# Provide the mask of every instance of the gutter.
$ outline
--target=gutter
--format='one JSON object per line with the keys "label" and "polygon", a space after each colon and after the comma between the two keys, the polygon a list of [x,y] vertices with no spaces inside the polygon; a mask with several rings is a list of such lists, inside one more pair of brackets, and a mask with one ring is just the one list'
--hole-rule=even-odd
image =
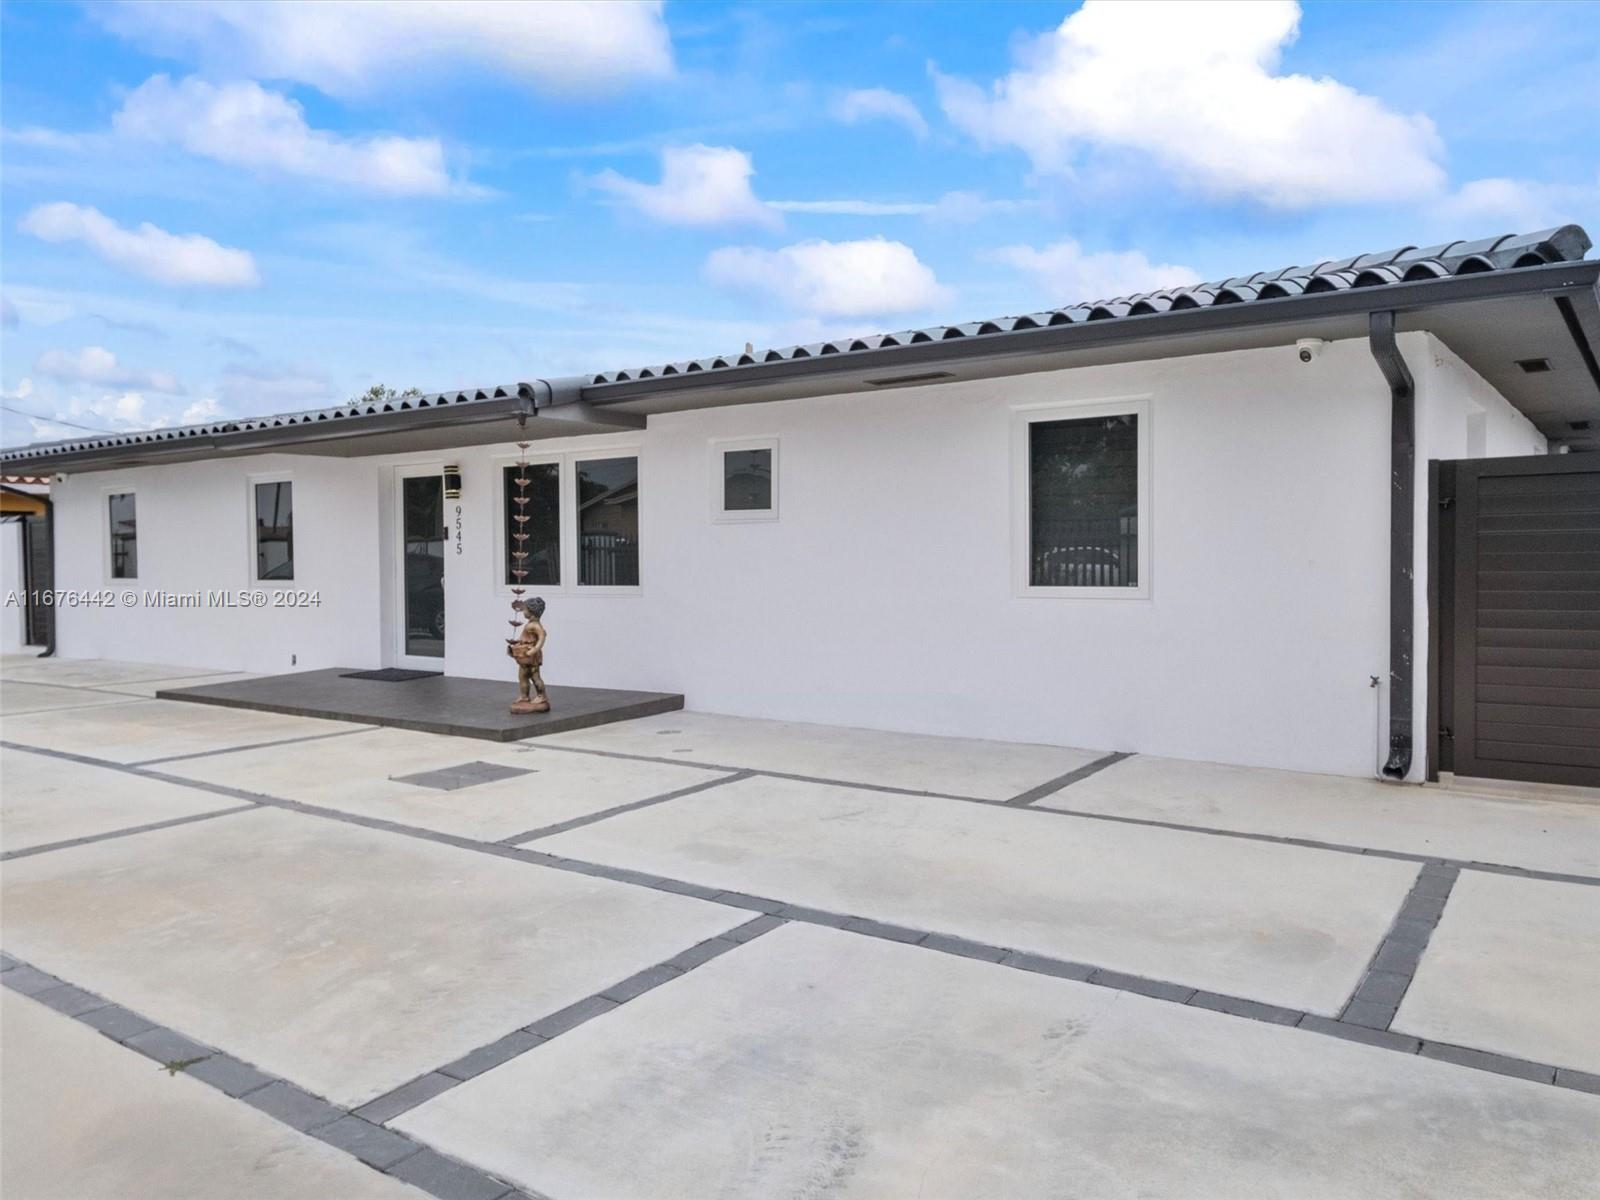
{"label": "gutter", "polygon": [[1386,310],[1369,313],[1369,348],[1391,391],[1391,512],[1389,589],[1390,595],[1390,672],[1389,754],[1381,775],[1401,781],[1410,773],[1414,751],[1413,716],[1414,632],[1415,454],[1415,384],[1395,341],[1396,312]]}

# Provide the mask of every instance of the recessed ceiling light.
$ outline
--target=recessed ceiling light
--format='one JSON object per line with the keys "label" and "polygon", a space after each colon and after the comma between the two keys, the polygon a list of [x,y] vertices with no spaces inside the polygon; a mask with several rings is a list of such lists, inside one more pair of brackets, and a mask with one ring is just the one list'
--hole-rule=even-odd
{"label": "recessed ceiling light", "polygon": [[1544,358],[1531,358],[1516,361],[1516,365],[1520,367],[1525,373],[1533,374],[1550,372],[1552,368],[1548,359]]}

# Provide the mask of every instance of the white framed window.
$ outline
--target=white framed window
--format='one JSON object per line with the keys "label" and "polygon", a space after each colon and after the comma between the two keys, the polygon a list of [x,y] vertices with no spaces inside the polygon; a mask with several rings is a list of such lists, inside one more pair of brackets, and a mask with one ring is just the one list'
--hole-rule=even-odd
{"label": "white framed window", "polygon": [[250,578],[257,583],[289,583],[295,580],[294,540],[294,488],[292,476],[285,474],[247,476],[247,498],[250,528]]}
{"label": "white framed window", "polygon": [[770,521],[778,518],[778,478],[779,448],[777,438],[715,439],[710,445],[711,512],[713,520],[724,522]]}
{"label": "white framed window", "polygon": [[105,500],[103,527],[107,533],[106,573],[109,580],[138,579],[137,503],[135,491],[128,489],[124,490],[108,489],[103,493]]}
{"label": "white framed window", "polygon": [[637,594],[641,589],[640,545],[639,454],[637,447],[618,447],[572,454],[567,459],[566,499],[568,514],[564,528],[574,535],[568,540],[573,560],[570,576],[577,591],[592,594]]}
{"label": "white framed window", "polygon": [[[518,458],[500,457],[493,461],[494,481],[498,490],[495,505],[496,552],[494,566],[496,587],[505,592],[519,584],[515,574],[520,565],[525,574],[520,586],[562,592],[569,575],[565,567],[563,548],[569,538],[565,529],[566,506],[563,482],[563,455],[540,455],[527,458],[525,473]],[[519,563],[515,556],[520,548],[526,556]],[[515,534],[525,535],[520,542]],[[526,478],[525,486],[517,482]]]}
{"label": "white framed window", "polygon": [[1147,599],[1150,594],[1150,405],[1147,396],[1112,400],[1019,407],[1013,410],[1012,451],[1013,505],[1013,588],[1017,596],[1040,597]]}

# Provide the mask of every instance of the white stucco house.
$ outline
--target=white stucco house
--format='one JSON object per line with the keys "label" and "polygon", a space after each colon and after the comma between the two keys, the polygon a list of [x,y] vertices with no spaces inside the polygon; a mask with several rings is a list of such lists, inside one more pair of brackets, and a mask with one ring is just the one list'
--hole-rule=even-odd
{"label": "white stucco house", "polygon": [[[255,672],[405,666],[505,679],[514,463],[529,443],[529,587],[548,601],[551,682],[683,692],[690,708],[731,714],[1068,745],[1415,781],[1442,770],[1579,783],[1600,781],[1600,452],[1600,270],[1579,227],[1395,251],[1015,317],[570,378],[536,378],[417,399],[40,445],[9,453],[4,470],[53,476],[55,587],[69,593],[139,592],[137,603],[58,608],[54,653]],[[265,607],[183,602],[183,596],[264,591]]]}

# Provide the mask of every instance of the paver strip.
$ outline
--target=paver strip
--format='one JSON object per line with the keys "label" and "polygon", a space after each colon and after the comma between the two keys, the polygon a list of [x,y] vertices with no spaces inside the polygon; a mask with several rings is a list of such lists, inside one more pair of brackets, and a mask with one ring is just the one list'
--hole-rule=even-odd
{"label": "paver strip", "polygon": [[154,831],[249,811],[261,806],[251,803],[203,813],[195,814],[132,826],[106,832],[32,846],[0,853],[0,861],[9,861],[41,854]]}
{"label": "paver strip", "polygon": [[[47,975],[19,962],[14,970],[0,974],[2,985],[58,1010],[174,1073],[183,1072],[231,1098],[239,1099],[297,1131],[305,1133],[442,1200],[531,1200],[530,1196],[472,1166],[445,1157],[401,1133],[374,1124],[353,1113],[174,1030],[138,1018],[139,1032],[128,1034],[94,1018],[109,1011],[128,1013],[102,998]],[[90,1003],[72,1013],[50,1004],[49,997],[63,991],[80,992]],[[27,992],[13,984],[13,976],[25,970],[50,981],[50,987]],[[426,1170],[405,1169],[406,1160],[427,1153]],[[14,1147],[7,1153],[26,1153]]]}
{"label": "paver strip", "polygon": [[504,844],[518,845],[588,825],[626,813],[652,806],[751,777],[753,772],[737,771],[720,778],[705,781],[658,795],[627,803],[500,839]]}
{"label": "paver strip", "polygon": [[1128,752],[1113,752],[1021,793],[1004,802],[1010,806],[1026,806],[1052,795],[1117,763],[1133,756]]}
{"label": "paver strip", "polygon": [[608,880],[525,868],[439,844],[263,806],[220,822],[194,824],[5,864],[5,949],[340,1101],[356,1106],[557,1008],[563,1007],[747,919],[730,907],[643,891]]}
{"label": "paver strip", "polygon": [[[919,944],[935,939],[926,949],[956,954],[936,931],[885,926],[858,916],[728,892],[687,881],[474,839],[200,782],[74,754],[0,741],[0,746],[118,769],[229,795],[243,796],[264,804],[331,820],[388,831],[558,870],[569,871],[767,913],[773,927],[785,920],[839,929],[854,922],[853,933],[887,938]],[[1585,1072],[1423,1039],[1203,989],[1187,989],[1172,981],[1152,980],[1146,995],[1171,1002],[1174,988],[1189,993],[1182,1003],[1247,1019],[1294,1026],[1305,1031],[1358,1042],[1404,1054],[1417,1054],[1426,1045],[1467,1052],[1449,1060],[1462,1067],[1530,1078],[1561,1088],[1600,1094],[1600,1078]],[[999,966],[1085,982],[1117,990],[1140,977],[1102,971],[1094,966],[955,938],[964,945],[999,953]],[[1482,865],[1396,854],[1388,856],[1471,870],[1493,870]],[[1278,842],[1286,840],[1198,828],[1191,831]],[[4,985],[26,991],[25,985],[7,969]],[[1075,815],[1060,810],[1024,808],[1018,811]],[[1493,871],[1542,878],[1539,872]],[[1600,879],[1579,878],[1573,882],[1600,884]]]}
{"label": "paver strip", "polygon": [[[1365,846],[1086,811],[1031,805],[1014,806],[1010,802],[949,793],[918,791],[823,777],[807,776],[727,765],[546,744],[525,748],[529,752],[554,751],[687,767],[704,770],[841,787],[888,794],[946,799],[997,807],[1009,807],[1043,816],[1108,822],[1355,855],[1370,856],[1420,864],[1437,863],[1463,870],[1600,887],[1600,877]],[[371,827],[431,834],[431,830],[342,811],[74,753],[0,739],[0,747],[134,773],[245,800],[287,807],[300,806],[303,811],[351,820]],[[481,842],[463,838],[464,842],[481,847]]]}
{"label": "paver strip", "polygon": [[[203,1077],[202,1072],[222,1059],[208,1056],[166,1072],[165,1063],[126,1045],[125,1035],[105,1042],[92,1034],[103,1029],[87,1015],[67,1020],[7,990],[0,993],[5,1063],[0,1191],[10,1200],[280,1200],[290,1197],[318,1200],[420,1200],[429,1193],[444,1200],[453,1193],[402,1186],[403,1174],[379,1175],[333,1147],[301,1135],[230,1099],[238,1079],[231,1074]],[[501,1180],[491,1192],[478,1191],[473,1200],[522,1195]]]}
{"label": "paver strip", "polygon": [[141,760],[126,765],[135,767],[145,767],[239,752],[356,735],[375,732],[379,726],[368,726],[363,728],[340,730],[332,732],[297,736]]}
{"label": "paver strip", "polygon": [[982,963],[791,923],[758,943],[417,1107],[394,1121],[400,1129],[517,1182],[557,1196],[701,1200],[705,1197],[1072,1196],[1208,1198],[1406,1196],[1483,1200],[1532,1195],[1558,1200],[1587,1198],[1600,1165],[1594,1098],[1360,1046],[1302,1037],[1295,1031],[1082,985],[994,970]]}
{"label": "paver strip", "polygon": [[1339,1014],[1341,1021],[1379,1030],[1389,1030],[1460,873],[1456,867],[1439,864],[1425,864],[1362,979]]}

